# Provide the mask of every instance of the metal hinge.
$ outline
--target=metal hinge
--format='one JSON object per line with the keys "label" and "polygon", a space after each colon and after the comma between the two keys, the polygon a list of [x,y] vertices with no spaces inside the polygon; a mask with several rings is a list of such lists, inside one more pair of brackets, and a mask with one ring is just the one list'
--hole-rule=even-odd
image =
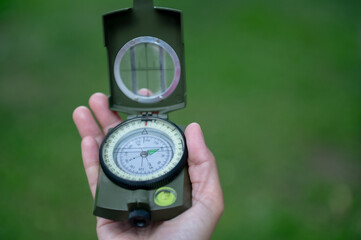
{"label": "metal hinge", "polygon": [[168,115],[166,114],[159,114],[159,112],[141,112],[137,115],[128,115],[128,118],[126,119],[131,119],[136,117],[140,117],[145,119],[150,117],[154,117],[164,119],[168,120],[166,119],[168,119]]}

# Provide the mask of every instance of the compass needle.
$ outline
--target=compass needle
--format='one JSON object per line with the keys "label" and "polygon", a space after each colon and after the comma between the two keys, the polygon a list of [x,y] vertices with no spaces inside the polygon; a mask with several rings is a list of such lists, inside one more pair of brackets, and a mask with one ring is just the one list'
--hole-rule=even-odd
{"label": "compass needle", "polygon": [[152,150],[148,150],[148,154],[151,155],[158,151],[160,149],[150,149]]}

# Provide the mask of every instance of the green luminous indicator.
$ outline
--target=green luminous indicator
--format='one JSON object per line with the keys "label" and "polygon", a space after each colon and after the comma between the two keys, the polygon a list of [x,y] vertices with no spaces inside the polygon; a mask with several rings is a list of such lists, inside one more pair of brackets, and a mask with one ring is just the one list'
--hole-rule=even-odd
{"label": "green luminous indicator", "polygon": [[152,150],[148,150],[148,154],[151,155],[158,151],[160,149],[150,149]]}
{"label": "green luminous indicator", "polygon": [[154,197],[154,202],[158,205],[163,207],[172,205],[176,200],[177,199],[177,195],[176,191],[172,188],[168,187],[161,187],[155,192]]}

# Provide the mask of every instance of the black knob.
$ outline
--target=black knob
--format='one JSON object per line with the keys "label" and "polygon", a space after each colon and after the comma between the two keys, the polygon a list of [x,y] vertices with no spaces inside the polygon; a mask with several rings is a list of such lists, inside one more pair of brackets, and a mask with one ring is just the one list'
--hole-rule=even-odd
{"label": "black knob", "polygon": [[143,228],[148,226],[150,222],[150,214],[148,211],[141,209],[135,209],[129,213],[129,215],[128,219],[131,225],[139,228]]}

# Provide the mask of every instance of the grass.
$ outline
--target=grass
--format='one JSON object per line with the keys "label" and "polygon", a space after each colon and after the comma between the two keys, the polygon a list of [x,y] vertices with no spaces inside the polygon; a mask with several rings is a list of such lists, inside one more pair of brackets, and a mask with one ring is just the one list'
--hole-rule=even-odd
{"label": "grass", "polygon": [[[171,119],[182,126],[194,121],[201,123],[209,146],[217,158],[226,204],[225,212],[212,239],[357,239],[361,238],[360,147],[361,118],[360,27],[361,6],[358,1],[325,1],[321,0],[287,1],[173,1],[158,0],[156,5],[180,9],[184,12],[188,106],[184,109],[171,114]],[[102,36],[101,14],[117,9],[131,6],[131,1],[42,1],[2,0],[0,4],[0,122],[2,126],[0,160],[0,239],[95,239],[95,218],[91,215],[92,203],[81,161],[80,140],[71,119],[72,110],[79,105],[87,105],[87,99],[95,91],[108,92],[106,57]]]}

